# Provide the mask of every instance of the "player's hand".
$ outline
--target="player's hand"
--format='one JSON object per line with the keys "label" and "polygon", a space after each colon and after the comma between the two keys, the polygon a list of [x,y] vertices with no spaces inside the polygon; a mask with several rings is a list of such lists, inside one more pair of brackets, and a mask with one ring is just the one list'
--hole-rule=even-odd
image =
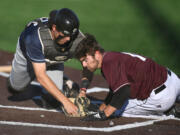
{"label": "player's hand", "polygon": [[99,110],[101,111],[105,111],[103,110],[107,107],[105,103],[104,103],[100,105]]}
{"label": "player's hand", "polygon": [[72,115],[77,115],[78,114],[78,110],[77,106],[75,106],[69,99],[65,102],[64,107],[67,113],[71,114]]}
{"label": "player's hand", "polygon": [[86,92],[84,91],[80,91],[79,96],[80,97],[86,97]]}

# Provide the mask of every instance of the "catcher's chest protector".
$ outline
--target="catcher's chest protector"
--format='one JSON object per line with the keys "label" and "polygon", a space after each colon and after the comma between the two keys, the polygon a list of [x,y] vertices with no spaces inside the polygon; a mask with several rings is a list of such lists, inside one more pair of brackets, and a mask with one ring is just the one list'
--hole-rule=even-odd
{"label": "catcher's chest protector", "polygon": [[46,60],[46,62],[51,64],[58,63],[62,63],[73,56],[72,55],[70,52],[61,52],[59,51],[55,48],[56,44],[52,39],[50,32],[50,29],[46,27],[40,27],[39,30],[39,36],[41,37],[39,37],[41,41],[42,47],[44,49],[43,52],[45,56]]}
{"label": "catcher's chest protector", "polygon": [[60,51],[59,52],[56,48],[57,44],[53,41],[51,36],[50,29],[47,27],[40,27],[39,30],[39,37],[41,41],[42,47],[44,49],[43,52],[45,56],[46,60],[47,63],[52,64],[58,63],[62,63],[67,60],[72,58],[74,54],[75,50],[79,43],[84,37],[84,36],[80,31],[77,37],[74,41],[72,41],[68,44],[72,44],[70,49],[69,50],[64,52]]}

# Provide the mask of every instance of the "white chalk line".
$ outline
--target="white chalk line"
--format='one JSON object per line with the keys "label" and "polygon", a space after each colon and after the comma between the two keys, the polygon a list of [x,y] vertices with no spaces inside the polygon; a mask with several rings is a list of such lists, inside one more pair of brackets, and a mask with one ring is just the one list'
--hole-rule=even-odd
{"label": "white chalk line", "polygon": [[[26,107],[18,106],[14,106],[0,105],[0,108],[11,109],[23,110],[32,111],[39,111],[54,112],[59,112],[57,113],[61,112],[61,110],[55,109],[49,109],[34,107]],[[130,116],[122,116],[125,117],[130,118],[130,117],[134,118],[138,118],[153,119],[159,119],[166,118],[171,119],[180,120],[180,119],[176,118],[173,116],[172,115],[168,116],[164,115],[165,116],[161,116],[151,115],[147,116],[141,115],[132,115]]]}
{"label": "white chalk line", "polygon": [[160,119],[158,120],[152,120],[144,122],[133,123],[131,124],[119,125],[111,127],[95,128],[97,127],[84,127],[70,126],[54,125],[44,124],[30,123],[22,122],[6,121],[0,121],[0,124],[5,125],[22,126],[34,127],[51,128],[59,129],[70,130],[77,130],[88,131],[92,131],[109,132],[118,131],[126,129],[136,128],[138,127],[151,125],[155,122],[166,120],[168,119]]}
{"label": "white chalk line", "polygon": [[168,116],[164,115],[160,116],[156,115],[147,115],[149,116],[141,115],[131,115],[127,116],[123,116],[121,117],[134,118],[138,118],[151,119],[170,119],[168,120],[172,119],[170,120],[176,120],[180,121],[180,119],[175,117],[173,116],[175,115],[170,115]]}
{"label": "white chalk line", "polygon": [[54,112],[60,112],[60,110],[52,109],[48,109],[33,107],[35,108],[31,107],[26,107],[14,106],[10,106],[0,105],[0,108],[11,109],[23,110],[34,111],[41,111]]}
{"label": "white chalk line", "polygon": [[[163,117],[153,117],[154,118],[155,119],[144,122],[136,122],[131,124],[121,125],[114,126],[110,127],[97,128],[93,127],[81,127],[69,126],[55,125],[45,124],[29,123],[23,122],[5,121],[0,121],[0,125],[11,125],[33,127],[51,128],[61,129],[68,130],[75,130],[92,131],[109,132],[115,131],[119,131],[125,129],[137,128],[138,127],[151,125],[155,122],[167,120],[180,120],[180,119],[174,118],[170,116],[165,116]],[[48,110],[41,108],[36,108],[24,107],[12,106],[8,106],[0,105],[0,108],[20,109],[21,110],[38,111],[43,111],[56,112],[60,112],[56,110]],[[151,117],[149,117],[147,118],[153,118]]]}
{"label": "white chalk line", "polygon": [[0,72],[0,75],[4,77],[9,77],[9,74],[4,72]]}

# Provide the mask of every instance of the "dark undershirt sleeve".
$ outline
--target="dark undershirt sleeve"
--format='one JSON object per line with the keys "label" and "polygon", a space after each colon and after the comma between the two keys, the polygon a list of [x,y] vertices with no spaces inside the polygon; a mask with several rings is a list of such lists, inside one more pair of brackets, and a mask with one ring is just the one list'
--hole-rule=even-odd
{"label": "dark undershirt sleeve", "polygon": [[89,81],[90,83],[92,81],[93,77],[93,72],[89,71],[87,68],[83,68],[82,74],[83,78],[87,78]]}
{"label": "dark undershirt sleeve", "polygon": [[83,68],[82,73],[82,78],[80,88],[81,89],[83,90],[83,88],[86,92],[86,90],[89,86],[90,85],[93,78],[93,72],[89,71],[87,68]]}
{"label": "dark undershirt sleeve", "polygon": [[113,91],[111,90],[110,90],[104,101],[105,104],[108,105],[112,99],[113,95]]}
{"label": "dark undershirt sleeve", "polygon": [[117,109],[121,109],[121,108],[125,102],[126,101],[129,99],[130,95],[130,86],[128,85],[124,85],[126,86],[121,87],[119,90],[114,93],[113,94],[111,98],[111,102],[110,100],[109,104]]}

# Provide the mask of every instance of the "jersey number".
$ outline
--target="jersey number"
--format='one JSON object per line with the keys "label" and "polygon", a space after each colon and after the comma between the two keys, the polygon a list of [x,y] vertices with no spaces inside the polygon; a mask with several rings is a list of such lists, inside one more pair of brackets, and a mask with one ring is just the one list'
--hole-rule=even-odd
{"label": "jersey number", "polygon": [[[28,23],[27,27],[31,25],[32,24],[35,26],[39,25],[38,24],[38,22],[36,21],[32,21]],[[48,18],[47,17],[43,17],[38,19],[43,23],[43,22],[47,22],[48,20]]]}
{"label": "jersey number", "polygon": [[124,52],[123,53],[131,56],[134,57],[138,58],[143,61],[146,61],[146,58],[142,56],[136,54]]}

